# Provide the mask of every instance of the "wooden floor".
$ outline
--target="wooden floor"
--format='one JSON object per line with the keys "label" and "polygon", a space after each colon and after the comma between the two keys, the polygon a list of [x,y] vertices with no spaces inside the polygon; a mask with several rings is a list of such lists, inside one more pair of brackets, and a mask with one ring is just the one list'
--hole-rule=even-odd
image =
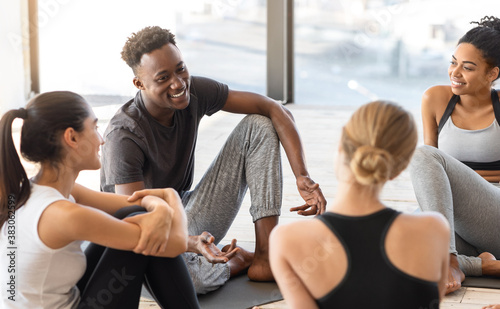
{"label": "wooden floor", "polygon": [[[294,104],[286,106],[292,111],[303,142],[310,175],[315,181],[319,183],[327,200],[331,201],[334,197],[337,183],[334,174],[333,163],[338,144],[341,129],[355,108],[299,106]],[[243,116],[220,112],[210,117],[205,117],[201,123],[196,154],[195,184],[202,175],[217,153],[232,129]],[[418,208],[408,173],[404,172],[398,178],[387,184],[382,194],[383,201],[387,205],[403,212],[411,212]],[[481,308],[484,304],[500,303],[500,290],[472,288],[463,288],[446,297],[440,308]],[[302,201],[296,189],[295,180],[285,155],[282,151],[284,182],[284,196],[280,224],[300,220],[310,220],[287,211],[290,207],[301,205]],[[242,247],[253,250],[254,242],[254,228],[248,211],[249,207],[248,195],[235,222],[225,238],[220,243],[228,243],[232,238],[236,238]],[[103,131],[108,122],[119,106],[115,105],[93,107],[99,120],[99,124]],[[81,172],[78,182],[94,189],[99,189],[99,173],[95,171]],[[142,299],[140,308],[159,308],[153,301]],[[260,308],[288,308],[285,301],[265,305]],[[419,115],[419,110],[412,111],[420,128],[421,121]]]}

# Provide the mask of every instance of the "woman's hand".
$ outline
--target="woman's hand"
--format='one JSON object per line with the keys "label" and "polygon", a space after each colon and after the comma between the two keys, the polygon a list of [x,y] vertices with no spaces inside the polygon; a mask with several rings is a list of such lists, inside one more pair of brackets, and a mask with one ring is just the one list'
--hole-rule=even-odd
{"label": "woman's hand", "polygon": [[141,229],[141,233],[139,241],[137,245],[133,250],[136,253],[147,255],[158,255],[165,252],[169,238],[170,231],[174,214],[174,209],[163,199],[157,196],[147,195],[142,198],[141,205],[148,210],[148,213],[125,218],[124,221],[137,224]]}
{"label": "woman's hand", "polygon": [[165,188],[163,189],[147,189],[136,191],[128,198],[128,202],[133,202],[138,200],[146,196],[150,195],[158,197],[164,200],[168,203],[170,203],[172,199],[178,199],[179,203],[180,202],[180,198],[176,191],[170,188]]}

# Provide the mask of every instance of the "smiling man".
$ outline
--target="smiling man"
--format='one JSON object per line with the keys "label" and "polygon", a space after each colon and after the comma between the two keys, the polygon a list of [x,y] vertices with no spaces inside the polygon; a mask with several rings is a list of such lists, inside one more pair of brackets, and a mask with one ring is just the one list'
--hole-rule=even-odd
{"label": "smiling man", "polygon": [[[179,192],[186,210],[190,238],[184,258],[198,293],[205,293],[220,287],[232,276],[247,271],[250,279],[258,281],[273,280],[268,257],[268,238],[271,231],[277,224],[280,213],[282,196],[282,180],[280,150],[280,141],[284,148],[295,176],[298,190],[306,204],[291,209],[302,215],[314,215],[324,212],[326,202],[319,186],[308,175],[300,139],[290,112],[280,104],[269,98],[258,94],[231,90],[226,85],[207,78],[190,76],[172,33],[159,27],[148,27],[130,36],[123,49],[122,58],[134,71],[133,83],[139,90],[134,98],[122,106],[111,120],[104,136],[106,142],[102,148],[101,190],[129,195],[144,188],[173,188]],[[203,116],[209,116],[220,110],[235,113],[248,114],[234,130],[200,182],[192,190],[195,148],[199,123]],[[236,246],[236,241],[220,250],[215,246],[225,235],[237,214],[247,189],[250,189],[251,201],[250,211],[255,227],[256,241],[255,254]]]}

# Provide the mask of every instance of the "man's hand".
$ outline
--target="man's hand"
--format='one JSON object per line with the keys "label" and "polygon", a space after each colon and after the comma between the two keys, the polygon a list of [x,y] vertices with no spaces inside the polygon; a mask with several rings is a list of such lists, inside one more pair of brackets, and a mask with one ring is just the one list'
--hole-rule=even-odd
{"label": "man's hand", "polygon": [[195,236],[189,236],[188,245],[188,251],[197,253],[203,255],[209,262],[214,263],[225,263],[229,261],[240,249],[236,245],[236,239],[233,239],[229,248],[223,252],[213,243],[215,239],[210,233],[205,231],[201,235]]}
{"label": "man's hand", "polygon": [[125,218],[124,221],[137,224],[141,229],[141,233],[139,241],[133,252],[146,255],[157,255],[166,251],[174,210],[163,200],[155,196],[146,196],[141,200],[141,205],[147,209],[151,209],[151,211],[147,213]]}
{"label": "man's hand", "polygon": [[325,212],[326,205],[327,203],[319,186],[319,184],[315,183],[312,179],[306,176],[298,176],[297,179],[297,187],[300,194],[306,203],[305,205],[290,208],[290,211],[297,211],[298,214],[305,216],[321,214]]}

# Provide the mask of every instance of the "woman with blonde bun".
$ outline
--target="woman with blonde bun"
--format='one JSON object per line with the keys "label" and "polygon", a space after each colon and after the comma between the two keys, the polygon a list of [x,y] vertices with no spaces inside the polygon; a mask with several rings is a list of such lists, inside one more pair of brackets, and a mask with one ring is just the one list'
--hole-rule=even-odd
{"label": "woman with blonde bun", "polygon": [[377,101],[362,106],[356,111],[343,129],[336,164],[336,172],[339,183],[336,197],[325,213],[315,219],[277,226],[271,235],[271,268],[287,304],[293,308],[437,308],[444,293],[449,261],[447,247],[449,236],[449,227],[443,216],[437,213],[414,214],[404,214],[387,207],[380,200],[379,195],[384,184],[399,175],[406,167],[415,149],[417,141],[417,129],[411,115],[400,107],[390,102]]}

